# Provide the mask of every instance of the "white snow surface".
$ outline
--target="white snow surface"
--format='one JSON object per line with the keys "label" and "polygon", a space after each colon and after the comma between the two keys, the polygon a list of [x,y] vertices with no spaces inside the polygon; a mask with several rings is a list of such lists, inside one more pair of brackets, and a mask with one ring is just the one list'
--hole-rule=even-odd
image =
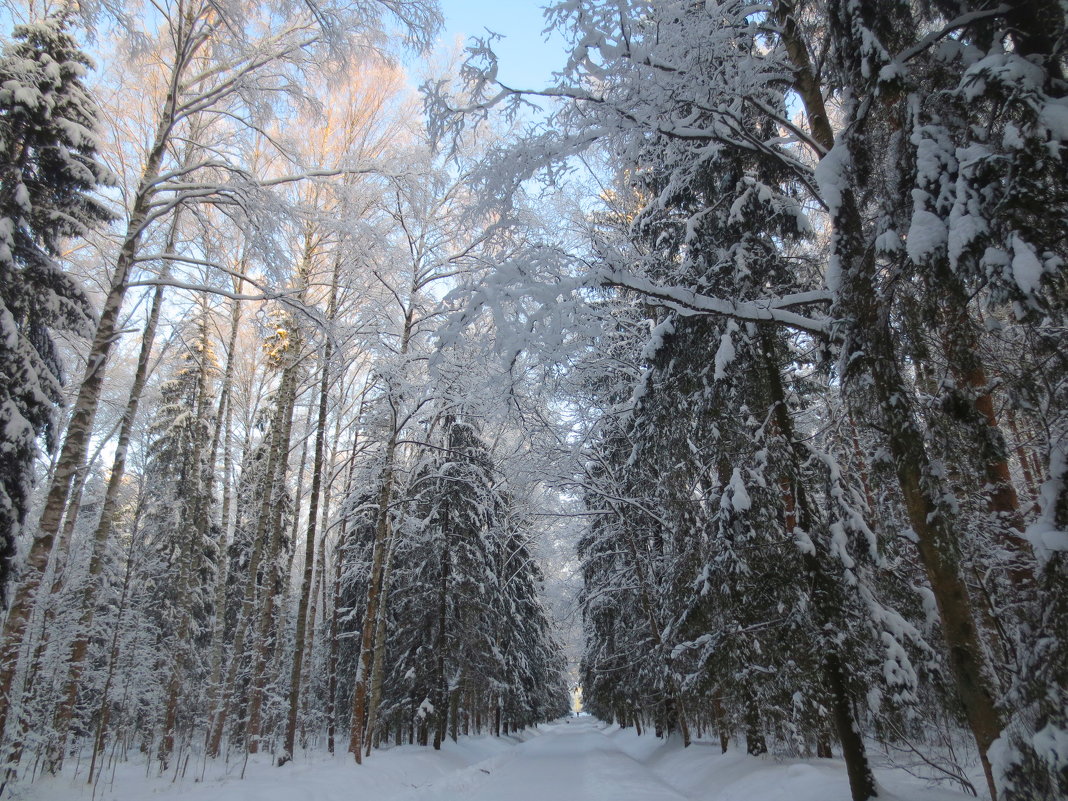
{"label": "white snow surface", "polygon": [[1021,290],[1026,294],[1031,294],[1038,288],[1043,269],[1043,265],[1032,247],[1020,237],[1014,235],[1013,240],[1014,256],[1012,262],[1012,270],[1014,279]]}
{"label": "white snow surface", "polygon": [[914,212],[907,236],[906,251],[913,262],[922,263],[946,245],[948,237],[947,228],[941,219],[933,213],[923,209],[917,208]]}
{"label": "white snow surface", "polygon": [[[385,801],[647,801],[848,801],[850,796],[844,765],[840,759],[807,760],[749,756],[737,749],[721,755],[718,743],[697,742],[685,750],[678,739],[659,740],[582,717],[540,726],[513,737],[462,737],[457,743],[447,742],[440,752],[412,745],[376,751],[361,767],[354,764],[348,754],[326,755],[304,754],[284,768],[273,767],[267,755],[250,759],[244,780],[240,779],[241,760],[232,761],[228,771],[210,764],[204,781],[195,781],[199,766],[189,765],[185,777],[146,775],[144,767],[129,763],[107,773],[95,791],[98,801],[348,801],[365,798]],[[947,789],[933,788],[901,771],[877,771],[881,801],[959,801],[969,797]],[[15,797],[29,801],[63,801],[92,798],[92,790],[84,785],[84,770],[79,778],[66,774],[18,790]]]}

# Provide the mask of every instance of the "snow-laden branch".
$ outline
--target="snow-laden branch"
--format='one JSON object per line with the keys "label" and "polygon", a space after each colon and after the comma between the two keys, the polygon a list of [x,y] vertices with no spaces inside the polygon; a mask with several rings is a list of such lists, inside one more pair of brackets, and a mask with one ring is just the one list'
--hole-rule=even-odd
{"label": "snow-laden branch", "polygon": [[832,298],[828,290],[817,290],[751,301],[738,301],[703,295],[686,288],[677,286],[661,286],[645,278],[619,273],[610,273],[598,279],[599,285],[630,290],[657,301],[683,315],[716,315],[742,321],[759,322],[776,322],[803,331],[824,337],[830,334],[831,318],[808,316],[789,309],[829,303]]}
{"label": "snow-laden branch", "polygon": [[1003,15],[1012,10],[1011,5],[1002,4],[993,8],[977,10],[963,14],[946,23],[942,28],[929,34],[913,45],[895,56],[892,63],[897,64],[903,64],[926,50],[939,41],[957,31],[982,20]]}
{"label": "snow-laden branch", "polygon": [[236,292],[222,287],[189,282],[170,277],[160,277],[149,279],[145,279],[129,282],[128,287],[150,287],[163,286],[176,288],[194,292],[213,294],[233,300],[242,301],[258,301],[283,300],[291,299],[294,295],[299,294],[299,290],[292,289],[282,290],[268,290],[258,294],[251,294]]}

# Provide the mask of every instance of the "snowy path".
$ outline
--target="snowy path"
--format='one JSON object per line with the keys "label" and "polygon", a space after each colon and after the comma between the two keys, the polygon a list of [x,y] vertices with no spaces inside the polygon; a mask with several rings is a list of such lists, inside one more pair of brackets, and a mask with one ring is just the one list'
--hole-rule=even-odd
{"label": "snowy path", "polygon": [[542,727],[543,735],[518,745],[506,753],[484,761],[398,797],[396,801],[542,801],[549,799],[567,799],[571,801],[682,801],[686,798],[668,785],[649,768],[624,752],[617,741],[605,735],[602,724],[576,722],[569,724],[560,723]]}
{"label": "snowy path", "polygon": [[[684,750],[677,737],[667,742],[585,718],[542,725],[509,737],[461,737],[458,742],[447,741],[441,751],[415,746],[382,749],[359,767],[343,752],[333,757],[310,753],[279,770],[268,753],[250,759],[244,780],[239,778],[243,761],[210,764],[207,777],[199,781],[195,765],[182,776],[160,776],[137,761],[122,763],[96,789],[95,801],[353,801],[358,798],[379,801],[685,801],[849,801],[848,784],[842,760],[811,760],[748,756],[738,749],[721,756],[718,743],[700,742]],[[945,788],[934,789],[900,771],[875,771],[878,779],[885,781],[879,801],[974,801],[969,797]],[[18,792],[17,801],[94,801],[93,791],[84,784],[84,768],[80,774],[51,777]]]}

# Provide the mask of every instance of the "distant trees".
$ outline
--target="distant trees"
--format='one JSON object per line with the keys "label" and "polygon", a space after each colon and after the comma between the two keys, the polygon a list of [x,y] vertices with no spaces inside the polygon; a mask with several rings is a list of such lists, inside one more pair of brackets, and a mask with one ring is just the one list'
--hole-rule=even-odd
{"label": "distant trees", "polygon": [[[426,159],[426,172],[417,180],[398,178],[384,210],[401,231],[390,254],[404,269],[391,281],[384,270],[372,272],[392,297],[386,308],[393,321],[379,326],[384,353],[377,378],[382,390],[368,408],[379,442],[373,465],[374,504],[372,538],[357,551],[370,565],[359,580],[367,595],[357,607],[362,618],[352,700],[349,749],[358,762],[370,752],[386,685],[385,658],[391,647],[395,570],[411,542],[413,520],[419,520],[423,545],[416,558],[430,561],[425,570],[407,578],[412,581],[431,580],[437,590],[430,607],[437,611],[435,645],[423,644],[424,657],[439,660],[422,708],[422,742],[430,731],[437,746],[442,742],[447,717],[455,725],[457,711],[448,712],[439,704],[459,702],[452,689],[459,676],[445,677],[446,668],[459,671],[451,656],[435,649],[453,647],[448,625],[461,608],[452,596],[450,566],[464,539],[445,545],[443,532],[451,526],[435,520],[432,510],[401,515],[413,501],[413,494],[433,493],[435,510],[441,493],[458,493],[462,486],[425,476],[431,487],[419,489],[418,469],[429,469],[428,455],[440,450],[447,465],[451,447],[435,433],[442,425],[448,433],[452,405],[465,406],[481,391],[459,376],[471,366],[455,363],[465,352],[463,335],[449,346],[449,332],[438,350],[439,369],[431,371],[429,340],[438,318],[452,309],[433,301],[433,293],[442,285],[475,283],[485,261],[506,258],[515,246],[512,229],[477,207],[470,193],[470,171],[477,158],[465,153],[452,165],[437,164],[427,149],[411,154]],[[525,725],[542,714],[520,706],[514,719],[505,718],[505,725]],[[524,647],[553,650],[546,632],[535,632],[535,640]],[[462,481],[483,505],[490,499],[478,496],[469,465]],[[490,606],[504,602],[499,596],[487,595],[481,601]],[[493,589],[488,576],[480,580],[487,594]],[[453,512],[471,517],[476,512],[466,507]],[[426,537],[437,526],[439,542]],[[491,513],[489,507],[476,510],[485,517]],[[489,393],[501,392],[491,385]]]}
{"label": "distant trees", "polygon": [[386,649],[390,673],[384,677],[381,723],[383,738],[393,731],[398,741],[418,742],[440,748],[446,738],[487,729],[497,734],[566,712],[560,655],[537,596],[540,574],[529,552],[528,531],[521,529],[492,460],[467,414],[446,412],[435,421],[437,432],[406,493],[409,499],[399,515],[396,550],[391,564],[392,588]]}

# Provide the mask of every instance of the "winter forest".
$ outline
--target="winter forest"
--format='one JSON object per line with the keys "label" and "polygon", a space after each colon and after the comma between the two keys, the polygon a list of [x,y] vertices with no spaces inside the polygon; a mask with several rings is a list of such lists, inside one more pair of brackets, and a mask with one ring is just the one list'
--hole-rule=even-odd
{"label": "winter forest", "polygon": [[[489,32],[452,49],[439,38],[444,15],[434,0],[7,0],[0,45],[0,796],[145,798],[114,777],[141,775],[142,788],[194,787],[211,775],[283,783],[309,763],[340,766],[349,799],[379,759],[402,765],[467,748],[540,748],[564,766],[564,742],[667,743],[713,778],[700,792],[578,795],[601,799],[717,798],[715,764],[838,766],[815,798],[1068,799],[1068,9],[1062,0],[557,0],[544,9],[544,28],[567,48],[545,86],[511,86],[498,72],[509,42]],[[509,763],[495,755],[458,792],[411,798],[505,798],[469,789]],[[905,777],[916,794],[884,789]]]}

